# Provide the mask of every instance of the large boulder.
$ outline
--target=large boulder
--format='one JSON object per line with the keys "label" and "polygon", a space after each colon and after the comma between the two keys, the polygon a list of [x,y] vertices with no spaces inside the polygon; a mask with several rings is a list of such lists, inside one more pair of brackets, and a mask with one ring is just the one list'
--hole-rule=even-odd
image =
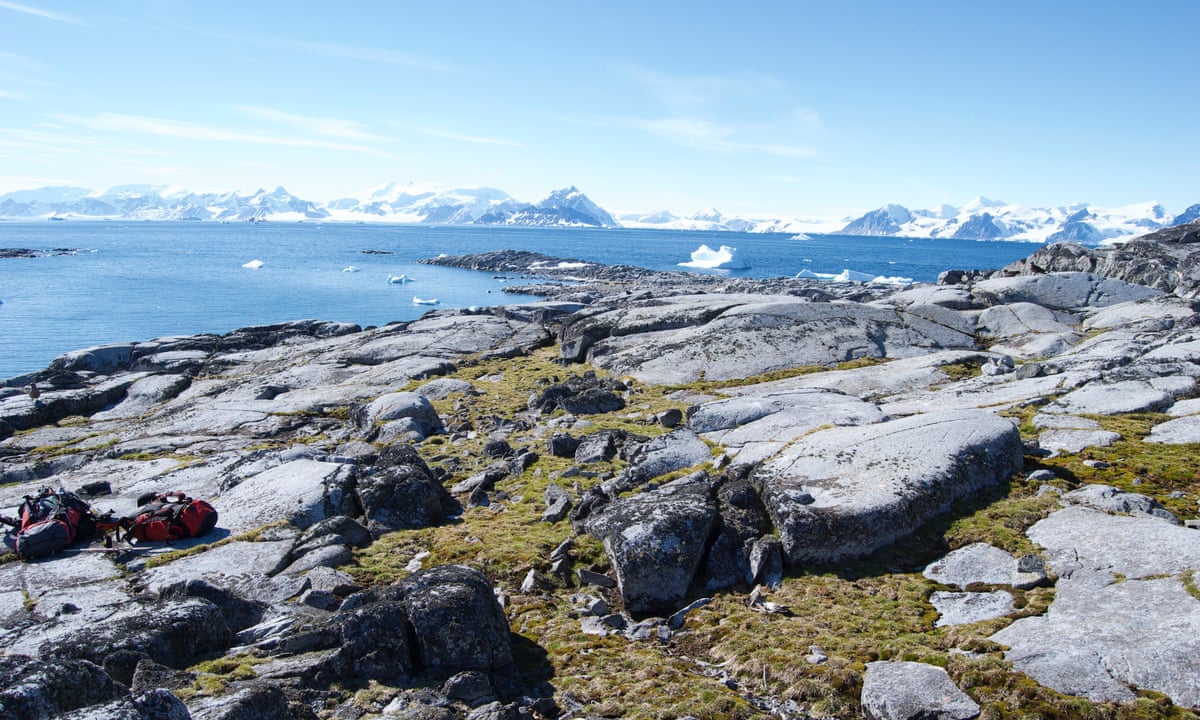
{"label": "large boulder", "polygon": [[679,470],[685,469],[712,460],[712,453],[708,445],[695,433],[691,429],[682,428],[644,442],[631,450],[628,459],[636,474],[645,479],[652,479]]}
{"label": "large boulder", "polygon": [[507,620],[490,584],[479,571],[463,566],[445,565],[422,570],[393,585],[368,589],[349,596],[334,615],[314,623],[301,623],[285,632],[272,649],[276,654],[291,657],[287,674],[302,676],[308,685],[319,686],[342,680],[367,678],[389,683],[441,682],[460,672],[472,671],[484,674],[497,690],[508,694],[517,688],[518,675],[514,663]]}
{"label": "large boulder", "polygon": [[826,563],[868,554],[914,531],[930,518],[947,510],[954,501],[1007,481],[1022,465],[1023,448],[1018,431],[1011,421],[980,411],[963,410],[932,413],[854,428],[837,428],[816,432],[759,466],[752,476],[761,488],[764,502],[782,541],[787,563],[796,568],[812,563]]}
{"label": "large boulder", "polygon": [[601,540],[616,572],[618,587],[627,610],[636,616],[674,610],[684,598],[700,567],[710,535],[717,517],[717,507],[712,497],[706,475],[699,473],[650,491],[616,500],[603,507],[587,519],[585,526],[588,533]]}
{"label": "large boulder", "polygon": [[123,695],[122,689],[95,662],[73,659],[44,660],[21,655],[0,655],[0,675],[5,686],[0,687],[0,717],[7,719],[44,720],[79,708],[115,700]]}
{"label": "large boulder", "polygon": [[374,431],[377,426],[385,423],[403,421],[408,428],[418,433],[422,438],[443,430],[442,422],[430,400],[422,394],[414,392],[396,392],[384,395],[363,406],[354,407],[351,412],[352,419],[363,430],[369,433]]}
{"label": "large boulder", "polygon": [[381,455],[373,472],[362,474],[357,481],[356,490],[358,501],[363,510],[368,528],[375,537],[392,530],[421,528],[440,524],[455,509],[455,503],[448,493],[434,477],[432,472],[414,449],[407,445],[388,447]]}

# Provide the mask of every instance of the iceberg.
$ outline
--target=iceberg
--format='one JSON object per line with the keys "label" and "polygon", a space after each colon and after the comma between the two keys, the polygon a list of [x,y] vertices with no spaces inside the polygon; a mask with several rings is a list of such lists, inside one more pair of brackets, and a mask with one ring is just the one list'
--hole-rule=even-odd
{"label": "iceberg", "polygon": [[793,277],[801,279],[812,279],[836,282],[852,282],[881,285],[909,285],[914,283],[913,278],[898,276],[877,276],[845,268],[841,273],[834,274],[830,273],[819,273],[806,269],[802,269]]}
{"label": "iceberg", "polygon": [[714,250],[703,243],[699,248],[691,253],[691,260],[687,262],[681,262],[678,266],[709,269],[745,269],[749,267],[736,253],[736,249],[722,244],[718,250]]}
{"label": "iceberg", "polygon": [[414,296],[412,300],[413,304],[424,305],[434,305],[439,304],[439,300],[435,298],[425,299]]}
{"label": "iceberg", "polygon": [[264,265],[263,261],[256,259],[254,259],[243,264],[241,267],[256,270],[260,268]]}
{"label": "iceberg", "polygon": [[867,283],[874,280],[875,276],[868,273],[848,269],[844,269],[843,271],[832,278],[836,282],[856,282]]}
{"label": "iceberg", "polygon": [[390,284],[402,284],[406,283],[410,281],[406,274],[402,274],[398,275],[389,275],[387,281]]}

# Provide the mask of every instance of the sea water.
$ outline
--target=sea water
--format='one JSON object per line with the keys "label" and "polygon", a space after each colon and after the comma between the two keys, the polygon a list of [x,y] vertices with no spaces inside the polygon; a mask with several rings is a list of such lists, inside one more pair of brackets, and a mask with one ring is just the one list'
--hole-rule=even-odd
{"label": "sea water", "polygon": [[[736,277],[794,276],[802,271],[828,276],[846,271],[931,283],[942,270],[997,268],[1029,254],[1035,247],[1027,243],[841,236],[628,230],[314,223],[108,222],[0,222],[0,248],[27,248],[44,253],[35,258],[0,258],[0,379],[40,369],[63,352],[104,343],[140,341],[162,336],[228,332],[239,327],[310,318],[374,325],[416,319],[433,308],[512,304],[536,299],[502,291],[533,280],[516,275],[470,271],[417,264],[423,258],[510,249],[535,251],[563,258],[664,270],[688,270],[682,266],[701,245],[734,247],[745,269],[714,271]],[[437,300],[437,306],[414,303],[414,299]],[[409,282],[389,282],[389,277],[404,275]]]}

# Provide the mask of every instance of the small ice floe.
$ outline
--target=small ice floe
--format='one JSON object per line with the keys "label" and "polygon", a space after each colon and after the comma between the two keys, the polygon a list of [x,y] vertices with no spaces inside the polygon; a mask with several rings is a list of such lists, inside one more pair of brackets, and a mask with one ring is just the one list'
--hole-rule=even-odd
{"label": "small ice floe", "polygon": [[398,275],[389,275],[387,281],[390,284],[403,284],[409,282],[410,280],[406,274],[402,274]]}
{"label": "small ice floe", "polygon": [[412,300],[413,304],[424,305],[434,305],[439,304],[439,300],[435,298],[428,299],[424,299],[414,296]]}
{"label": "small ice floe", "polygon": [[361,269],[356,266],[350,265],[343,268],[341,272],[359,272]]}
{"label": "small ice floe", "polygon": [[259,269],[264,265],[263,260],[255,259],[245,263],[240,267],[256,270]]}
{"label": "small ice floe", "polygon": [[803,233],[799,233],[792,236],[790,240],[805,241],[813,239],[808,235]]}
{"label": "small ice floe", "polygon": [[803,269],[795,275],[796,278],[821,280],[833,282],[852,282],[881,285],[908,285],[914,282],[912,278],[896,276],[878,276],[845,268],[841,273],[819,273]]}
{"label": "small ice floe", "polygon": [[690,262],[680,262],[678,266],[709,269],[745,269],[749,267],[737,254],[736,248],[722,245],[716,251],[704,244],[692,252]]}

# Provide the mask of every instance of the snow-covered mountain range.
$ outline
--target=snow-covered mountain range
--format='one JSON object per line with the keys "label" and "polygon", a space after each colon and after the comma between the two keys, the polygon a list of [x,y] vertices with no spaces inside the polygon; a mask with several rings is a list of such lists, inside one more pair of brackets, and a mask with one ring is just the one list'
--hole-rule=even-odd
{"label": "snow-covered mountain range", "polygon": [[1083,203],[1047,208],[1028,208],[979,197],[960,207],[942,205],[935,208],[911,210],[891,203],[856,217],[827,220],[725,216],[716,209],[706,209],[685,217],[667,211],[614,217],[574,187],[557,190],[537,203],[524,203],[495,188],[457,188],[391,183],[354,196],[323,203],[298,198],[281,187],[252,193],[195,193],[175,187],[136,185],[119,186],[100,193],[77,187],[50,187],[0,194],[0,219],[116,219],[214,221],[322,221],[589,227],[616,227],[793,234],[818,233],[1011,240],[1037,242],[1068,240],[1091,245],[1129,238],[1200,217],[1200,203],[1175,216],[1154,201],[1107,209]]}

